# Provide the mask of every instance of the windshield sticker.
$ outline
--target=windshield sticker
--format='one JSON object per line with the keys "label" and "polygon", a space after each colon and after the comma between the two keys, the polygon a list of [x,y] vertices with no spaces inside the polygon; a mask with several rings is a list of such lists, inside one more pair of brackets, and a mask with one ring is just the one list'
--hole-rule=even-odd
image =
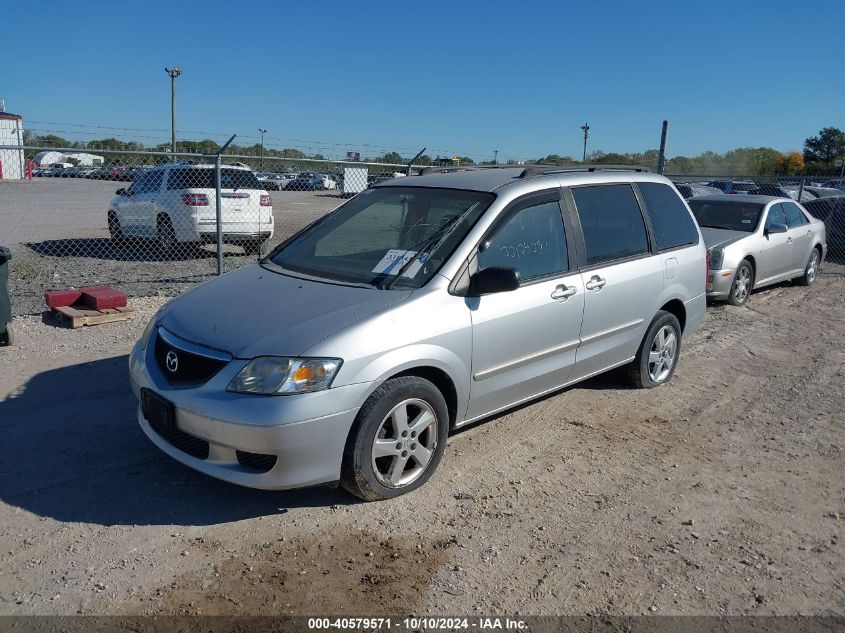
{"label": "windshield sticker", "polygon": [[[372,270],[373,274],[396,275],[400,269],[408,263],[418,252],[398,249],[390,249],[376,265]],[[427,252],[423,254],[403,272],[403,277],[414,277],[421,268],[428,256]]]}
{"label": "windshield sticker", "polygon": [[743,224],[751,224],[752,222],[752,220],[750,219],[742,219],[741,222]]}

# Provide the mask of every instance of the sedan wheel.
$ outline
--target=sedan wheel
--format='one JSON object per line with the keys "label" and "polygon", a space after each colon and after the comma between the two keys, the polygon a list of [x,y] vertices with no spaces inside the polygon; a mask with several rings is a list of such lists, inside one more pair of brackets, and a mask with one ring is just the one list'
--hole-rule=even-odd
{"label": "sedan wheel", "polygon": [[728,299],[729,303],[736,306],[744,305],[748,298],[753,286],[753,270],[748,260],[743,260],[737,270],[734,279]]}

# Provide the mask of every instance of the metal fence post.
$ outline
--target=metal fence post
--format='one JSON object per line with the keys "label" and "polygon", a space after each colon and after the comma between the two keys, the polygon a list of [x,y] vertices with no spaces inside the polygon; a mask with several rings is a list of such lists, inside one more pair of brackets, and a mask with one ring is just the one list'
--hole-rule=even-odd
{"label": "metal fence post", "polygon": [[668,120],[663,120],[660,146],[658,155],[657,172],[658,174],[663,175],[665,166],[665,154],[669,124]]}
{"label": "metal fence post", "polygon": [[803,194],[805,183],[805,179],[803,176],[801,179],[798,195],[797,201],[800,202],[803,196]]}
{"label": "metal fence post", "polygon": [[219,152],[216,156],[215,167],[215,185],[216,207],[216,233],[217,255],[217,276],[223,275],[223,253],[222,224],[222,207],[221,184],[221,174],[222,156]]}

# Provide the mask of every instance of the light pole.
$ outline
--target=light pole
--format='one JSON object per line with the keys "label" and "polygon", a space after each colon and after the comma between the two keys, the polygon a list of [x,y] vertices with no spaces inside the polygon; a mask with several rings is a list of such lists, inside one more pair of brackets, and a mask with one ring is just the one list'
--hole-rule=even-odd
{"label": "light pole", "polygon": [[590,125],[586,122],[581,126],[580,126],[583,131],[584,136],[583,157],[582,162],[586,163],[587,149],[588,138],[590,129]]}
{"label": "light pole", "polygon": [[497,163],[498,150],[494,150],[494,159],[493,164],[496,165]]}
{"label": "light pole", "polygon": [[175,162],[176,145],[175,122],[175,79],[182,74],[179,67],[174,66],[173,68],[165,68],[166,73],[170,76],[171,80],[171,150],[173,154],[173,159]]}
{"label": "light pole", "polygon": [[264,155],[264,134],[268,131],[265,129],[259,128],[258,132],[259,131],[261,135],[260,150],[260,168],[262,172],[264,169],[263,157]]}

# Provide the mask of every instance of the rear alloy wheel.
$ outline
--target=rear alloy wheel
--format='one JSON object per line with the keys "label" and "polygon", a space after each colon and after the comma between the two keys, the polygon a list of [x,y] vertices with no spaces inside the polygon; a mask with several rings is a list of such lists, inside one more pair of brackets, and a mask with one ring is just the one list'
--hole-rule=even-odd
{"label": "rear alloy wheel", "polygon": [[437,466],[445,449],[449,420],[446,402],[437,387],[429,381],[416,376],[404,376],[387,380],[363,405],[347,441],[341,475],[341,483],[346,490],[364,500],[380,500],[399,496],[417,488],[427,481]]}
{"label": "rear alloy wheel", "polygon": [[740,264],[735,274],[733,283],[728,298],[728,302],[732,305],[737,306],[741,306],[745,304],[753,287],[754,277],[754,273],[751,264],[748,260],[743,260]]}
{"label": "rear alloy wheel", "polygon": [[807,286],[812,285],[816,279],[819,271],[820,261],[820,256],[817,248],[813,248],[813,249],[803,275],[794,281],[800,285]]}
{"label": "rear alloy wheel", "polygon": [[630,385],[635,388],[653,388],[666,383],[670,380],[674,373],[680,353],[682,333],[680,323],[675,315],[665,311],[659,311],[652,322],[642,341],[635,358],[627,367],[627,378]]}

